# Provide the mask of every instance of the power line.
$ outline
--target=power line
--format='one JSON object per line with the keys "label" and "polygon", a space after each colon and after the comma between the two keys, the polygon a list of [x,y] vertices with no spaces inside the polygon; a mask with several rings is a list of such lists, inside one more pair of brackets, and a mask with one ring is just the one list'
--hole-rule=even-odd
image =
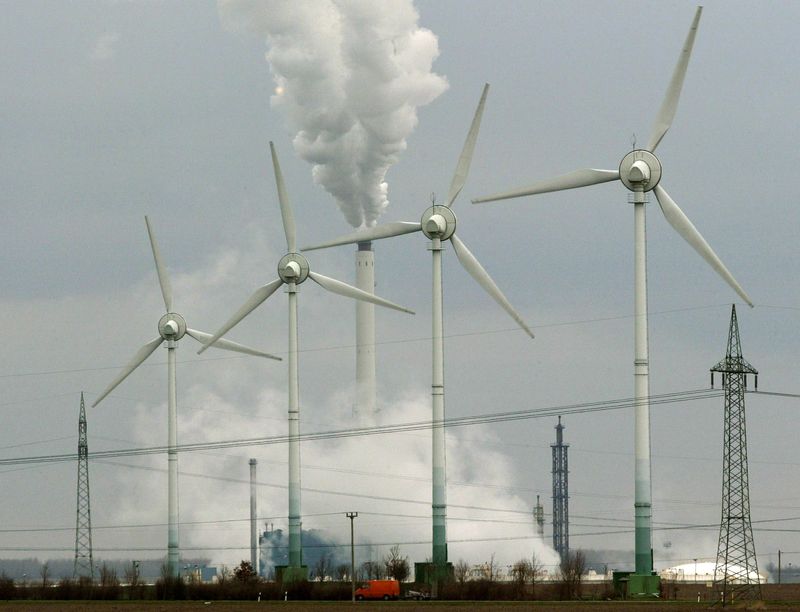
{"label": "power line", "polygon": [[[93,372],[120,369],[125,365],[115,365],[55,370],[46,370],[0,374],[0,379]],[[631,319],[634,314],[612,316],[581,319],[536,325],[540,329],[554,328]],[[517,327],[504,327],[500,328],[467,332],[446,334],[444,338],[449,339],[510,333],[519,331]],[[701,310],[715,309],[728,306],[730,304],[715,304],[709,305],[680,308],[657,311],[649,311],[649,316],[656,316]],[[299,353],[314,353],[357,348],[353,343],[300,349]],[[379,341],[375,345],[388,345],[427,342],[431,340],[430,336],[426,336]],[[248,357],[230,356],[200,358],[178,361],[182,364],[245,359]],[[153,362],[145,365],[153,367],[166,365],[166,362]],[[773,308],[796,309],[793,307],[765,306],[760,307]],[[288,354],[284,351],[275,354]]]}
{"label": "power line", "polygon": [[787,393],[775,392],[763,391],[745,390],[745,392],[749,394],[760,395],[774,396],[781,397],[796,398],[800,398],[800,394]]}
{"label": "power line", "polygon": [[[465,544],[510,541],[534,541],[539,539],[535,533],[494,537],[450,539],[449,542]],[[416,545],[430,545],[432,540],[398,540],[383,542],[365,542],[354,545],[362,547],[383,547],[397,545],[411,546]],[[28,547],[0,546],[0,551],[9,552],[69,552],[71,548],[61,547]],[[164,547],[129,546],[111,547],[94,548],[100,552],[162,552]],[[250,550],[248,545],[240,546],[185,546],[181,548],[186,551],[237,551]],[[630,534],[634,532],[633,528],[572,534],[576,537],[583,537]],[[304,545],[304,548],[342,548],[349,547],[350,543],[329,543],[325,544]],[[684,529],[715,530],[719,527],[715,524],[706,525],[685,525]],[[789,551],[783,554],[800,554],[800,551],[794,552]],[[274,549],[282,549],[288,546],[273,546]],[[769,556],[769,552],[758,556]],[[794,533],[793,529],[785,532]],[[653,529],[657,531],[662,529]]]}
{"label": "power line", "polygon": [[[492,413],[447,419],[441,424],[434,425],[433,421],[424,421],[307,433],[298,435],[298,441],[314,441],[425,430],[435,427],[457,427],[550,417],[560,414],[577,414],[633,408],[638,403],[633,397],[615,400],[591,402],[497,413]],[[260,446],[289,443],[290,438],[287,434],[272,437],[241,439],[183,444],[176,447],[180,453],[248,446]],[[649,396],[650,406],[722,397],[723,391],[711,389],[696,389]],[[99,451],[92,453],[91,458],[98,459],[158,454],[168,451],[166,446],[147,447]],[[73,461],[78,455],[67,454],[4,458],[0,460],[0,466]]]}

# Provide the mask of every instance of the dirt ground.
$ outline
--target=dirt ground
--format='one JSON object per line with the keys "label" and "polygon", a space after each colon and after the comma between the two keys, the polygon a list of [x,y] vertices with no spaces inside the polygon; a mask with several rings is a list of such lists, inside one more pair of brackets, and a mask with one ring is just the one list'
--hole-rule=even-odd
{"label": "dirt ground", "polygon": [[[351,612],[355,609],[371,611],[422,612],[451,612],[471,610],[484,610],[488,612],[520,612],[529,610],[563,612],[580,611],[595,612],[655,612],[659,610],[677,612],[709,610],[707,603],[665,601],[643,602],[471,602],[356,602],[274,602],[168,602],[146,601],[120,602],[80,601],[14,601],[0,603],[0,611],[47,612],[190,612],[198,611],[211,612],[305,612],[309,611],[330,612]],[[728,609],[739,610],[778,611],[800,610],[800,602],[756,602],[748,605],[729,606]]]}

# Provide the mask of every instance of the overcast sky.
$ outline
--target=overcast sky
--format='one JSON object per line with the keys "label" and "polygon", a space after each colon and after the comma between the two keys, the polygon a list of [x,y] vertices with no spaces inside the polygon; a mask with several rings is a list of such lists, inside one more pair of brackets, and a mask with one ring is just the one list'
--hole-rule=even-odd
{"label": "overcast sky", "polygon": [[[5,2],[0,27],[1,282],[0,456],[7,458],[75,452],[80,391],[90,404],[141,345],[153,338],[163,307],[143,219],[148,213],[172,277],[176,308],[192,326],[212,333],[257,286],[272,280],[285,247],[267,142],[276,142],[302,245],[351,231],[331,196],[313,182],[310,165],[293,150],[294,130],[269,100],[275,89],[263,35],[222,23],[215,2]],[[433,192],[443,199],[484,82],[492,84],[470,175],[456,207],[460,235],[537,334],[531,341],[463,271],[449,248],[444,262],[447,416],[456,417],[632,397],[633,391],[633,217],[627,191],[617,183],[475,207],[469,199],[583,167],[615,169],[633,141],[645,143],[696,7],[690,2],[472,2],[415,0],[420,25],[439,37],[433,72],[446,78],[449,88],[418,112],[419,122],[387,177],[389,205],[380,221],[418,221]],[[792,178],[799,164],[797,60],[793,55],[800,4],[708,1],[704,11],[675,121],[658,150],[665,186],[756,303],[754,310],[737,303],[744,355],[760,372],[761,390],[795,393],[800,310],[797,197]],[[511,562],[533,550],[531,509],[539,493],[549,520],[554,417],[452,429],[448,434],[450,559]],[[401,434],[303,444],[304,525],[347,539],[346,511],[359,511],[358,532],[375,542],[397,542],[414,561],[429,556],[430,522],[430,433]],[[724,356],[733,291],[672,231],[653,201],[648,210],[651,394],[708,387],[708,369]],[[654,550],[656,568],[716,556],[717,529],[658,529],[719,523],[723,404],[720,398],[652,408]],[[263,521],[286,527],[286,447],[274,445],[181,454],[181,546],[228,565],[248,556],[248,458],[259,459],[259,513]],[[276,436],[286,433],[286,364],[199,349],[187,336],[178,349],[179,439],[184,443]],[[430,259],[423,236],[412,235],[376,243],[377,293],[416,310],[416,317],[383,310],[377,316],[379,399],[382,423],[429,419],[430,351]],[[571,547],[633,549],[633,411],[625,409],[564,417],[570,450]],[[751,510],[760,567],[774,560],[779,547],[799,564],[798,400],[751,394],[747,396]],[[166,548],[166,456],[156,455],[90,463],[95,558],[156,557]],[[302,431],[344,429],[353,422],[354,304],[308,283],[300,290]],[[76,465],[64,463],[0,467],[0,525],[0,556],[70,557],[74,542]],[[166,354],[158,352],[88,416],[90,451],[166,444]],[[282,356],[286,350],[286,299],[279,292],[228,336]],[[309,253],[315,271],[354,283],[353,247]]]}

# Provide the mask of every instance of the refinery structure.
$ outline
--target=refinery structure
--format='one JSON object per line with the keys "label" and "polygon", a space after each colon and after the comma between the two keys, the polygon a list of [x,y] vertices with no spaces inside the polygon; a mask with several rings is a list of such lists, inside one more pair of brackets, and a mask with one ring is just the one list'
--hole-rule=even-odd
{"label": "refinery structure", "polygon": [[[625,79],[598,97],[618,96],[632,119],[653,121],[642,139],[597,149],[600,160],[611,151],[611,169],[584,167],[541,180],[535,163],[528,174],[502,169],[504,143],[491,131],[510,94],[480,80],[454,107],[446,126],[421,123],[447,145],[422,153],[407,141],[420,120],[416,112],[455,84],[431,71],[439,49],[412,9],[387,19],[336,1],[330,5],[342,30],[312,36],[314,20],[296,7],[270,21],[255,4],[222,1],[220,19],[243,20],[266,41],[274,111],[285,120],[284,132],[268,135],[259,164],[245,164],[240,176],[262,172],[257,193],[228,239],[201,252],[179,242],[205,224],[202,215],[176,223],[162,207],[125,225],[131,242],[114,250],[137,252],[143,280],[79,327],[103,336],[103,366],[41,370],[53,378],[86,375],[92,383],[79,393],[77,454],[72,433],[35,444],[69,444],[69,451],[29,452],[9,439],[0,458],[12,493],[16,469],[70,466],[45,488],[76,485],[76,505],[60,509],[70,544],[52,549],[40,539],[48,530],[31,518],[0,530],[0,549],[13,555],[70,556],[70,579],[94,582],[109,576],[100,558],[130,558],[128,584],[157,579],[152,560],[162,562],[161,581],[221,582],[246,570],[290,593],[303,584],[393,578],[395,570],[422,597],[445,597],[452,585],[473,581],[521,583],[529,595],[537,583],[567,583],[570,571],[625,598],[654,598],[702,584],[705,599],[722,606],[763,598],[767,582],[779,582],[787,551],[762,547],[772,523],[790,520],[755,501],[764,491],[765,471],[748,465],[781,464],[778,441],[766,452],[762,420],[751,406],[769,398],[795,402],[796,394],[758,391],[758,370],[744,358],[739,327],[748,330],[757,297],[745,257],[719,232],[700,234],[691,197],[718,205],[681,184],[692,153],[681,147],[698,120],[682,128],[679,103],[696,84],[689,60],[707,53],[699,8],[669,29],[672,47],[632,51]],[[538,226],[555,228],[568,223],[569,245],[596,278],[574,283],[555,267],[534,276],[553,285],[533,286]],[[388,210],[388,171],[416,153],[428,161],[404,194],[411,200]],[[534,141],[558,158],[541,175],[574,156],[578,168],[595,154],[588,133],[585,143]],[[675,379],[683,360],[717,360],[723,328],[728,330],[725,355],[698,384]],[[337,207],[349,229],[341,232],[310,196],[306,163],[312,166],[313,184]],[[702,478],[678,477],[653,458],[706,460]],[[598,262],[606,253],[587,244],[611,241],[631,258],[629,270]],[[622,314],[605,315],[605,287],[613,281],[614,294],[626,293],[630,307]],[[385,68],[388,75],[366,98],[324,72],[362,84]],[[580,374],[562,372],[590,345],[595,359],[580,362]],[[198,255],[213,263],[201,273],[180,272]],[[517,117],[518,132],[535,134],[538,118]],[[596,301],[598,312],[578,317],[580,301]],[[673,519],[674,505],[690,505],[691,518]],[[702,502],[713,471],[714,501]],[[702,406],[703,432],[689,423]],[[70,415],[73,433],[76,402],[65,393]],[[19,570],[14,580],[31,584],[30,570]],[[110,499],[128,504],[112,517]],[[713,326],[720,341],[713,345],[704,329]],[[59,355],[57,332],[46,349]],[[91,61],[107,62],[102,44]],[[47,563],[35,570],[47,584]],[[359,31],[369,17],[381,25]],[[359,53],[358,36],[372,37]],[[706,57],[695,80],[711,68]],[[524,185],[500,191],[506,180]],[[662,298],[668,276],[671,301]],[[553,313],[573,318],[562,326]],[[593,332],[599,321],[612,331]]]}

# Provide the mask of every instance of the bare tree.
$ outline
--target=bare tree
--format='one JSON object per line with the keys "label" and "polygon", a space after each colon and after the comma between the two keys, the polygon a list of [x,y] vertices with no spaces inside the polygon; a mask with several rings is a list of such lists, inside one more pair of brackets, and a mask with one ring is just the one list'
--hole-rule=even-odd
{"label": "bare tree", "polygon": [[531,584],[531,596],[535,598],[535,589],[536,583],[542,580],[546,573],[545,566],[535,553],[531,557],[529,568],[529,580]]}
{"label": "bare tree", "polygon": [[360,571],[361,576],[363,580],[373,579],[380,579],[385,578],[385,569],[383,563],[372,561],[367,561],[361,564]]}
{"label": "bare tree", "polygon": [[105,562],[102,563],[99,574],[101,590],[104,598],[109,599],[117,599],[121,590],[120,586],[120,582],[118,578],[116,569]]}
{"label": "bare tree", "polygon": [[469,564],[463,559],[459,559],[454,566],[454,576],[459,585],[463,587],[464,583],[468,580],[469,576],[470,568]]}
{"label": "bare tree", "polygon": [[517,596],[521,597],[526,594],[526,587],[530,584],[530,592],[531,596],[535,596],[535,586],[544,574],[544,567],[534,553],[530,559],[522,559],[518,561],[511,566],[511,578],[514,585]]}
{"label": "bare tree", "polygon": [[384,559],[384,563],[386,574],[389,578],[393,578],[401,582],[405,581],[410,576],[410,569],[408,557],[400,555],[399,545],[391,546],[389,554]]}
{"label": "bare tree", "polygon": [[41,587],[42,585],[42,589],[46,589],[50,583],[49,579],[50,575],[49,566],[49,561],[42,564],[40,571],[40,576],[42,580]]}
{"label": "bare tree", "polygon": [[124,570],[124,574],[125,582],[129,585],[129,589],[131,594],[131,599],[137,598],[141,598],[143,589],[142,588],[139,570],[139,561],[132,561]]}
{"label": "bare tree", "polygon": [[529,579],[531,572],[531,562],[526,559],[521,559],[514,563],[511,569],[511,577],[514,587],[514,591],[518,599],[521,598],[525,595],[525,586]]}
{"label": "bare tree", "polygon": [[136,561],[132,561],[129,565],[125,566],[124,571],[124,578],[126,583],[132,587],[136,587],[139,582],[139,575],[137,563]]}
{"label": "bare tree", "polygon": [[317,581],[323,582],[332,574],[332,560],[331,555],[323,553],[318,559],[313,569],[313,575]]}
{"label": "bare tree", "polygon": [[232,577],[232,573],[229,567],[223,564],[220,568],[219,572],[217,575],[217,580],[218,584],[223,585],[230,581],[231,577]]}
{"label": "bare tree", "polygon": [[[157,599],[170,599],[176,597],[176,591],[183,587],[183,583],[179,576],[175,576],[171,573],[169,565],[166,562],[161,564],[160,571],[160,577],[156,584]],[[180,581],[180,586],[177,585]]]}
{"label": "bare tree", "polygon": [[0,575],[0,599],[6,600],[10,600],[14,598],[17,592],[17,588],[13,578],[9,577],[4,570]]}
{"label": "bare tree", "polygon": [[119,581],[117,575],[116,569],[104,562],[100,569],[100,587],[114,587],[119,586]]}
{"label": "bare tree", "polygon": [[490,582],[494,582],[502,578],[502,571],[499,565],[495,560],[495,553],[492,553],[489,561],[485,564],[484,568],[484,574],[486,579]]}
{"label": "bare tree", "polygon": [[343,581],[349,578],[350,566],[347,564],[340,564],[336,566],[334,576],[337,581]]}
{"label": "bare tree", "polygon": [[561,594],[562,599],[577,599],[581,596],[582,579],[586,569],[585,555],[579,550],[574,553],[569,554],[561,561],[560,570]]}

